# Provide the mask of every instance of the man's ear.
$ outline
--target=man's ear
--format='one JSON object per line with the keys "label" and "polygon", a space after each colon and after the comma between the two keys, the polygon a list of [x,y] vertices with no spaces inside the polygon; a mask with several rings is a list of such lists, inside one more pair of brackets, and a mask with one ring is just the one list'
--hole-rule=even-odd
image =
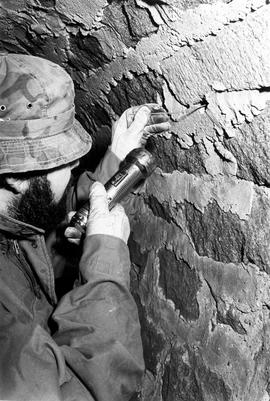
{"label": "man's ear", "polygon": [[27,180],[23,180],[13,177],[6,177],[6,181],[8,185],[15,194],[23,194],[28,189],[29,185],[29,181]]}

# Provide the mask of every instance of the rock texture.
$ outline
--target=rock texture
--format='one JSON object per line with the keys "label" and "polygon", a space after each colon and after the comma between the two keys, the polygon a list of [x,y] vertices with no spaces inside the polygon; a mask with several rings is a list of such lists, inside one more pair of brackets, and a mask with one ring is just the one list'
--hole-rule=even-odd
{"label": "rock texture", "polygon": [[0,0],[0,48],[10,52],[22,52],[46,57],[64,66],[74,79],[77,93],[77,116],[95,140],[95,147],[84,163],[90,167],[94,165],[94,154],[98,151],[101,155],[108,143],[111,123],[129,106],[147,102],[157,102],[164,106],[170,115],[172,126],[171,132],[151,140],[149,145],[158,158],[158,168],[141,190],[124,202],[131,219],[132,233],[129,244],[132,258],[132,288],[140,313],[147,371],[142,389],[136,400],[147,401],[269,401],[270,326],[269,321],[270,297],[270,156],[270,25],[270,1],[254,0],[117,0]]}

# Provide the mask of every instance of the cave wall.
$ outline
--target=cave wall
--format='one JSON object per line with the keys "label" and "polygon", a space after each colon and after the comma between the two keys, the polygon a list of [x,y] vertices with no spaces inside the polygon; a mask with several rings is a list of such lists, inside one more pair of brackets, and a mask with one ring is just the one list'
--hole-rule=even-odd
{"label": "cave wall", "polygon": [[268,0],[234,0],[230,1],[200,0],[91,0],[0,0],[0,49],[12,52],[21,52],[46,57],[62,65],[75,81],[77,117],[94,139],[94,149],[84,162],[91,167],[95,162],[95,153],[102,154],[109,140],[111,122],[130,106],[146,102],[158,102],[169,112],[172,126],[171,132],[158,136],[149,143],[157,158],[158,168],[139,192],[124,202],[131,219],[132,232],[129,244],[132,261],[132,290],[139,309],[147,370],[143,387],[135,400],[148,401],[268,401],[270,391],[269,381],[270,237],[269,229],[270,215],[270,105],[270,8]]}

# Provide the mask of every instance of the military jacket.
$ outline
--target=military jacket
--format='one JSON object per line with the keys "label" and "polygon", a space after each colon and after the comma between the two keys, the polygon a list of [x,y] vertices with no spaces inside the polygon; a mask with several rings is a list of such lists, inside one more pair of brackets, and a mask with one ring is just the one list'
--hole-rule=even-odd
{"label": "military jacket", "polygon": [[111,236],[97,235],[86,238],[80,265],[81,283],[57,301],[54,287],[54,274],[43,236],[43,231],[2,215],[0,216],[0,399],[22,401],[86,401],[127,401],[138,387],[144,370],[140,332],[136,305],[129,291],[129,271],[130,263],[127,245],[123,241]]}

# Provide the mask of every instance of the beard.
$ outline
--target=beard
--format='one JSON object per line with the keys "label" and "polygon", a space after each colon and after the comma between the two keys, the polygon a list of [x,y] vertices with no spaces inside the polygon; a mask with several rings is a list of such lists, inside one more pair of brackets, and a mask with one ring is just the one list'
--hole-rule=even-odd
{"label": "beard", "polygon": [[19,200],[16,199],[12,201],[8,207],[8,213],[11,217],[28,224],[41,228],[48,234],[60,224],[64,219],[66,215],[66,209],[68,186],[59,202],[55,202],[53,193],[49,182],[46,175],[43,175],[38,177],[36,176],[29,179],[30,182],[29,187]]}

